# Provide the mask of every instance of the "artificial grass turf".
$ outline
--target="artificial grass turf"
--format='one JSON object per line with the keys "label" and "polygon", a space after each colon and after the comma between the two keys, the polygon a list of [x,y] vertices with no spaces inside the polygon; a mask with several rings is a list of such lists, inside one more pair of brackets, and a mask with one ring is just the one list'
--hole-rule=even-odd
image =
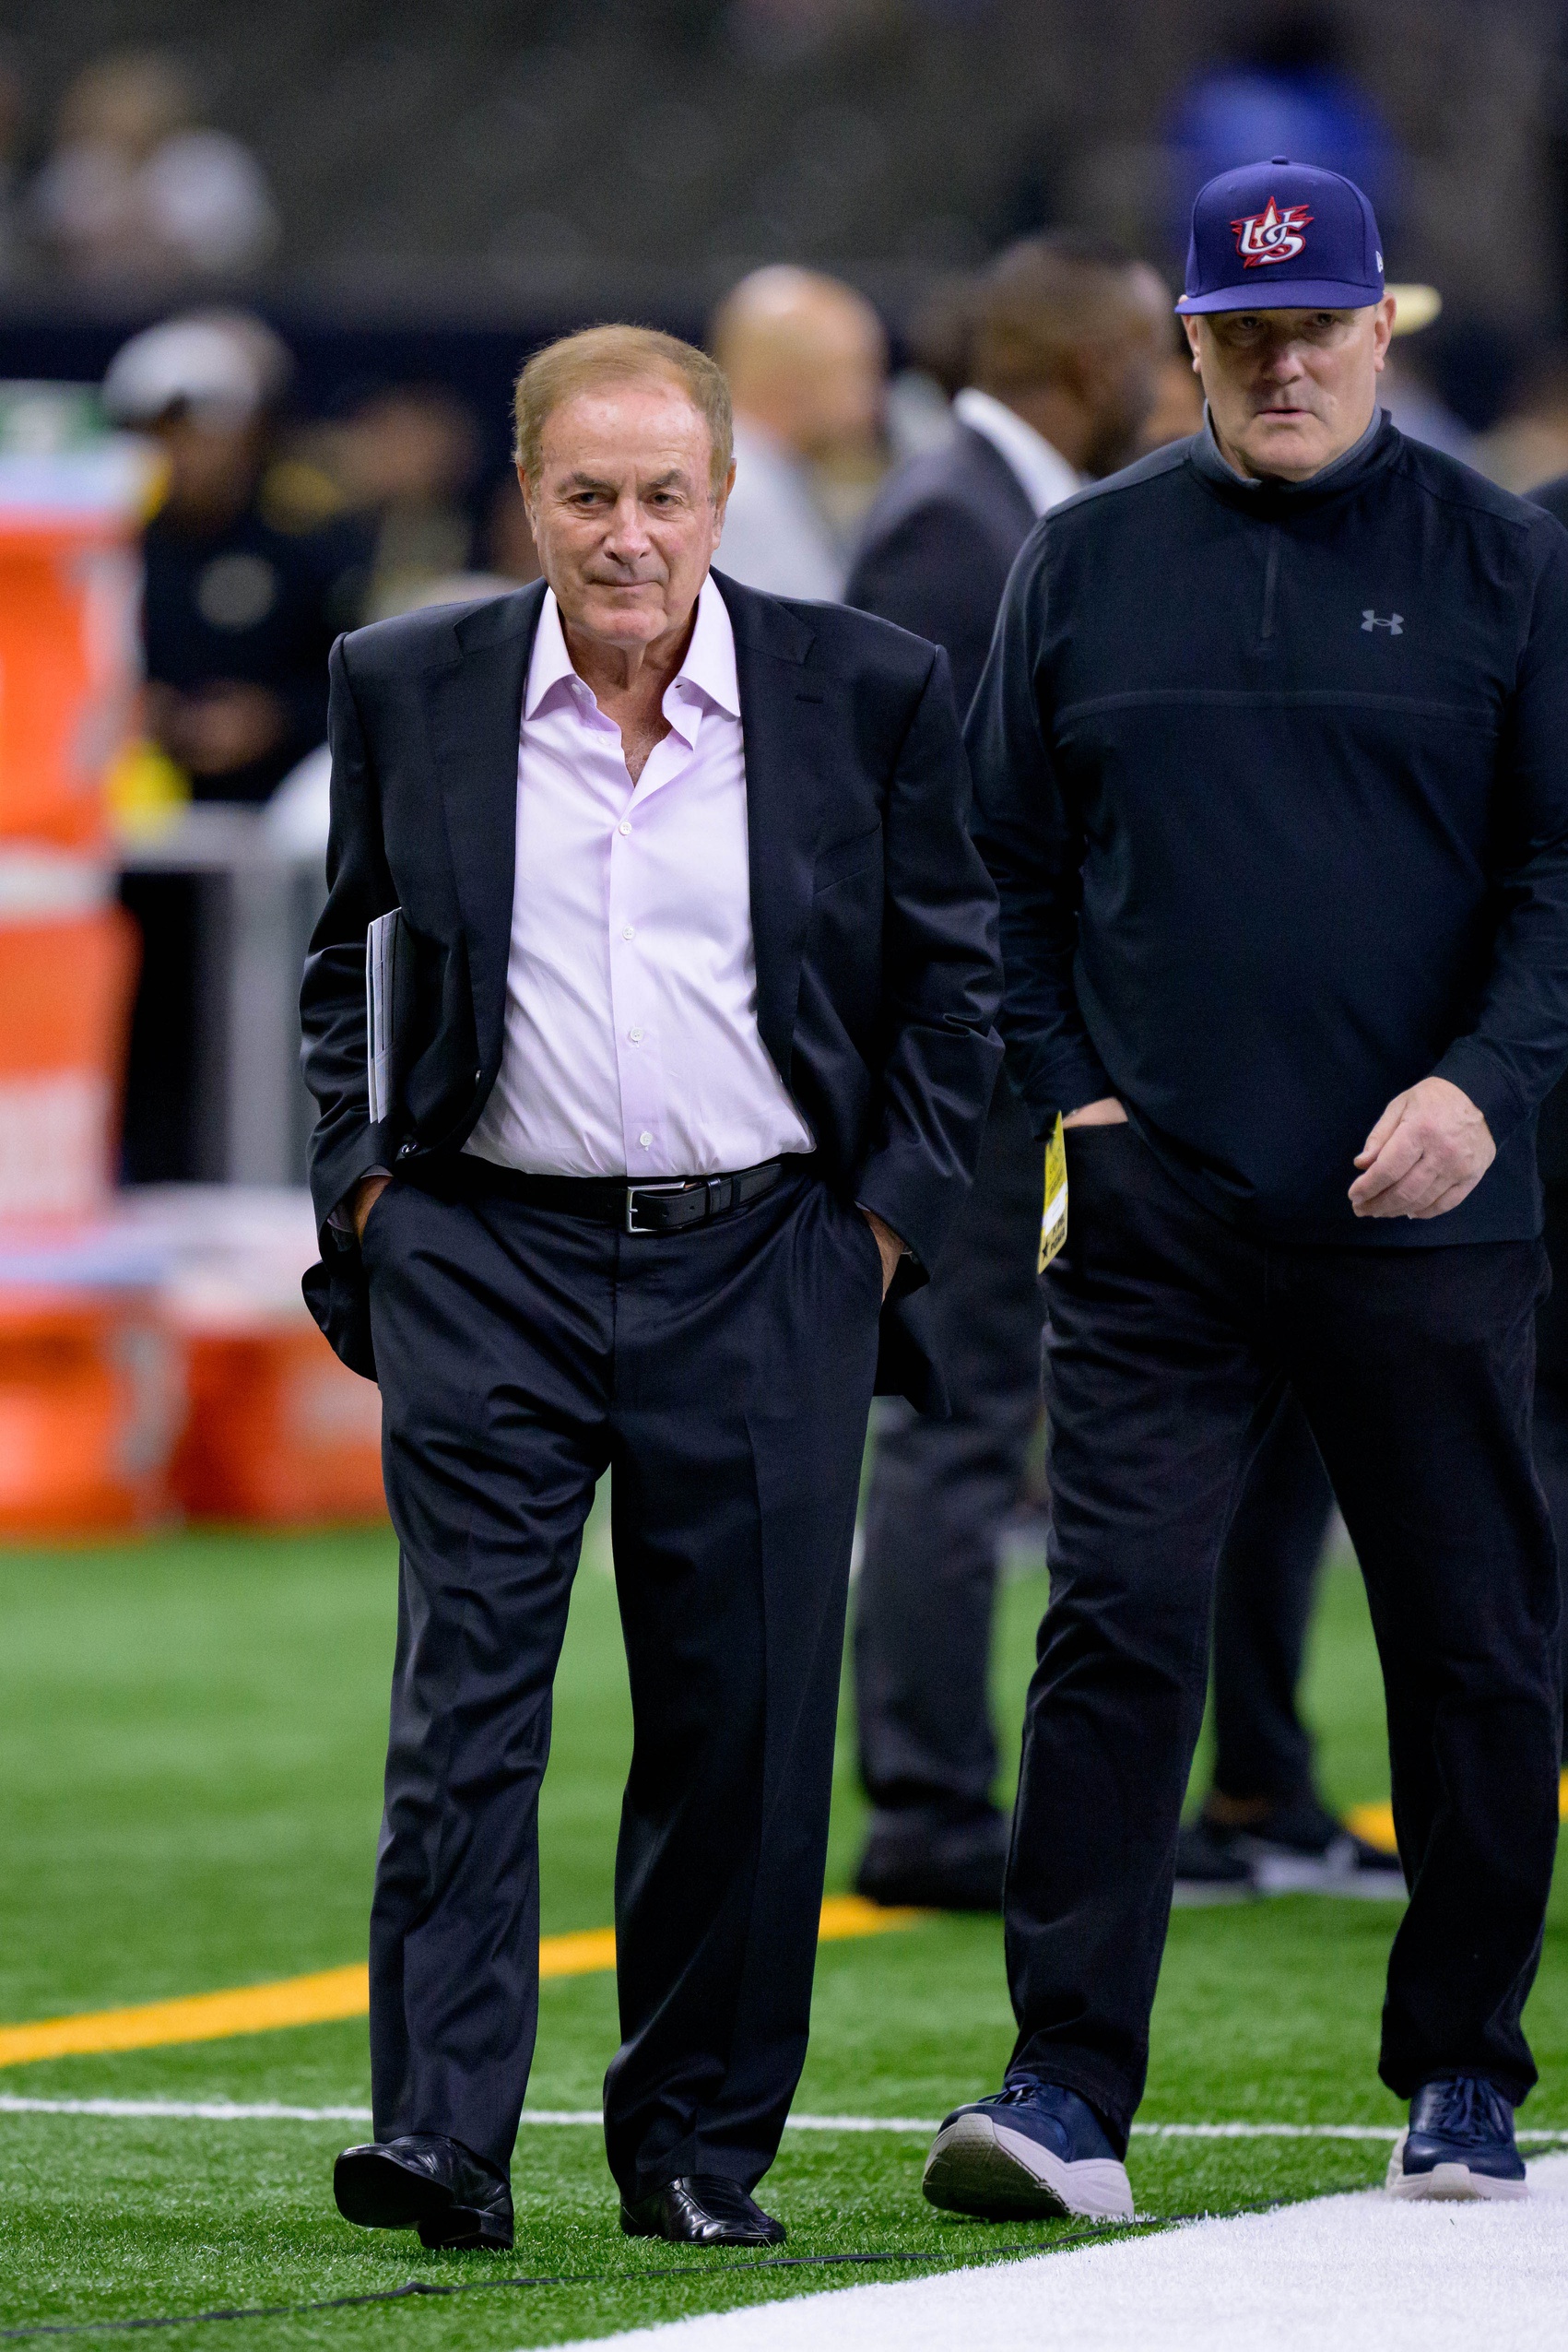
{"label": "artificial grass turf", "polygon": [[[6,1788],[0,2020],[145,2000],[336,1965],[362,1954],[391,1653],[394,1554],[385,1534],[296,1540],[198,1538],[0,1561],[0,1767]],[[596,2132],[525,2125],[513,2169],[521,2228],[513,2259],[422,2255],[412,2237],[350,2232],[330,2206],[330,2157],[355,2126],[0,2115],[0,2325],[319,2299],[427,2280],[586,2271],[595,2282],[172,2331],[195,2342],[393,2347],[540,2344],[909,2269],[785,2271],[622,2240]],[[1397,2108],[1375,2080],[1376,2027],[1392,1906],[1298,1899],[1177,1914],[1161,1991],[1147,2120],[1396,2123]],[[820,1952],[812,2051],[797,2104],[805,2112],[931,2117],[996,2081],[1011,2030],[996,1922],[949,1920]],[[558,1687],[555,1751],[543,1804],[544,1926],[548,1933],[608,1922],[614,1828],[631,1731],[601,1520],[591,1533]],[[1070,2234],[1067,2225],[990,2229],[934,2214],[919,2198],[920,2136],[790,2133],[764,2196],[791,2226],[790,2253],[898,2250],[947,2264]],[[364,2024],[350,2022],[223,2042],[57,2062],[0,2073],[0,2093],[359,2103],[368,2098]],[[1376,2142],[1136,2140],[1132,2166],[1141,2209],[1170,2214],[1373,2181],[1385,2157]],[[1310,1684],[1330,1795],[1343,1803],[1386,1789],[1377,1672],[1353,1570],[1329,1570]],[[602,1975],[546,1984],[531,2104],[593,2108],[616,2035],[613,1980]],[[1526,2122],[1568,2122],[1568,1944],[1558,1908],[1529,2020],[1546,2081]],[[1044,1585],[1032,1576],[1005,1589],[997,1651],[998,1706],[1013,1743]],[[841,1758],[830,1885],[845,1885],[860,1829],[848,1743]]]}

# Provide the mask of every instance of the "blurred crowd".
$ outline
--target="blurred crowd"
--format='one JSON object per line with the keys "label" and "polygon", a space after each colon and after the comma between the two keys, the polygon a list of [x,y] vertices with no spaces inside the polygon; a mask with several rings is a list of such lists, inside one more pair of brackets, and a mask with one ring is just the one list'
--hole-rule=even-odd
{"label": "blurred crowd", "polygon": [[28,92],[15,65],[0,62],[0,268],[10,274],[32,264],[73,283],[123,290],[140,282],[231,278],[251,272],[271,255],[279,237],[278,207],[255,156],[233,135],[205,123],[196,78],[178,59],[159,52],[110,53],[88,65],[65,89],[44,154],[32,171],[27,165],[33,132]]}
{"label": "blurred crowd", "polygon": [[[130,338],[113,360],[102,390],[109,419],[158,442],[167,487],[146,539],[145,641],[148,731],[195,798],[259,803],[324,739],[326,651],[338,630],[426,605],[493,594],[537,576],[536,560],[514,479],[486,465],[478,420],[440,382],[367,381],[350,386],[330,415],[303,418],[291,408],[292,356],[275,329],[241,309],[187,309]],[[1086,352],[1029,290],[1032,254],[1098,245],[1072,236],[1019,240],[986,269],[942,278],[894,342],[875,306],[851,284],[792,265],[769,265],[742,278],[714,309],[709,338],[733,385],[737,472],[719,561],[735,577],[779,595],[833,599],[843,597],[868,513],[889,477],[949,440],[978,400],[1004,404],[1083,480],[1198,429],[1201,397],[1160,275],[1140,263],[1147,311],[1135,373],[1085,436],[1077,396]],[[1432,289],[1402,288],[1397,342],[1385,378],[1384,401],[1403,429],[1468,460],[1516,490],[1568,470],[1568,369],[1545,372],[1490,433],[1475,436],[1445,406],[1420,366],[1418,337],[1439,308]]]}

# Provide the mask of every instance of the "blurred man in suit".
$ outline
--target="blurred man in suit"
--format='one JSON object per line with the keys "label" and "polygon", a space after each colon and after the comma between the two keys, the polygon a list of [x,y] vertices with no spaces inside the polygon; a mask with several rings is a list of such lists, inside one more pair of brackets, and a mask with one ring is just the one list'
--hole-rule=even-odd
{"label": "blurred man in suit", "polygon": [[[613,326],[566,338],[531,359],[517,386],[517,465],[544,579],[513,594],[390,620],[341,640],[332,654],[330,893],[308,960],[302,1003],[306,1074],[322,1107],[311,1164],[324,1251],[306,1294],[337,1352],[382,1386],[388,1504],[400,1541],[399,1633],[370,1952],[374,2141],[339,2157],[338,2207],[365,2227],[418,2227],[426,2246],[512,2244],[509,2163],[531,2062],[538,1982],[537,1801],[570,1592],[596,1480],[614,1465],[614,1542],[636,1732],[615,1882],[621,2042],[605,2084],[606,2138],[626,2232],[705,2245],[775,2243],[784,2233],[749,2193],[772,2160],[806,2051],[853,1525],[874,1377],[920,1392],[930,1368],[899,1318],[967,1190],[999,1058],[994,894],[965,833],[968,780],[944,655],[858,612],[786,605],[709,573],[733,477],[728,388],[711,359],[665,335]],[[373,1117],[367,1071],[367,933],[395,916],[389,1057]]]}
{"label": "blurred man in suit", "polygon": [[714,314],[709,340],[729,381],[734,406],[737,479],[725,524],[725,569],[734,579],[768,594],[815,599],[837,599],[843,595],[847,552],[819,496],[821,468],[878,467],[887,361],[886,337],[877,312],[862,296],[838,280],[794,266],[773,266],[753,272],[732,290]]}
{"label": "blurred man in suit", "polygon": [[[994,1097],[974,1191],[948,1242],[926,1296],[953,1414],[938,1422],[895,1402],[882,1407],[855,1616],[855,1665],[862,1772],[875,1810],[857,1884],[873,1900],[994,1909],[1000,1902],[1008,1824],[992,1798],[997,1759],[986,1694],[994,1589],[1000,1528],[1020,1495],[1038,1412],[1042,1309],[1034,1273],[1042,1216],[1042,1153],[1009,1081],[1000,1081]],[[973,697],[1011,563],[1041,514],[1127,455],[1149,406],[1169,333],[1167,292],[1149,268],[1079,237],[1026,240],[1003,253],[973,290],[969,384],[956,397],[957,429],[949,445],[906,467],[879,495],[849,581],[848,599],[947,647],[961,707]]]}

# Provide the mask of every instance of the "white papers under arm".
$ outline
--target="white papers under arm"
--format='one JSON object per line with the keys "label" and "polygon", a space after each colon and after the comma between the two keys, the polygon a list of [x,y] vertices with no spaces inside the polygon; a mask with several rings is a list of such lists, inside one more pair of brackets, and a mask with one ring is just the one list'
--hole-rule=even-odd
{"label": "white papers under arm", "polygon": [[381,1124],[391,1112],[391,1055],[395,950],[400,910],[395,908],[371,922],[366,936],[367,1067],[370,1123]]}

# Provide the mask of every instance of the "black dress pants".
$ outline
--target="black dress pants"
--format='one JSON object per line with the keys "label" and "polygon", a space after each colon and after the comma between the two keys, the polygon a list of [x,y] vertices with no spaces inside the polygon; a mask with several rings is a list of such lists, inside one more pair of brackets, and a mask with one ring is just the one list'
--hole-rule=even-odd
{"label": "black dress pants", "polygon": [[[1568,1693],[1568,1182],[1546,1183],[1544,1242],[1553,1271],[1552,1290],[1537,1312],[1537,1372],[1534,1404],[1534,1432],[1537,1470],[1548,1502],[1558,1550],[1560,1574],[1564,1590],[1562,1667],[1564,1690]],[[1568,1728],[1565,1724],[1564,1760],[1568,1764]]]}
{"label": "black dress pants", "polygon": [[1411,1897],[1393,1944],[1379,2072],[1401,2098],[1444,2072],[1482,2074],[1516,2103],[1537,2078],[1519,2017],[1537,1964],[1556,1841],[1560,1715],[1557,1575],[1548,1514],[1529,1456],[1535,1313],[1546,1264],[1539,1243],[1296,1249],[1251,1239],[1191,1201],[1130,1126],[1076,1129],[1067,1139],[1072,1206],[1067,1242],[1047,1275],[1046,1406],[1052,1435],[1052,1591],[1029,1699],[1006,1903],[1007,1965],[1020,2030],[1010,2071],[1074,2087],[1125,2133],[1143,2092],[1151,2008],[1168,1921],[1178,1818],[1203,1707],[1214,1565],[1242,1474],[1287,1385],[1297,1394],[1339,1499],[1363,1572],[1386,1685],[1395,1826]]}
{"label": "black dress pants", "polygon": [[923,1417],[900,1400],[880,1406],[855,1604],[854,1667],[861,1773],[874,1809],[871,1838],[919,1856],[932,1838],[972,1825],[1003,1835],[992,1794],[998,1767],[987,1686],[998,1535],[1023,1486],[1029,1447],[1039,1420],[1043,1309],[1036,1275],[1043,1203],[1043,1146],[1032,1137],[1021,1103],[1004,1074],[997,1079],[974,1187],[933,1270],[927,1294],[934,1342],[950,1398],[950,1419]]}
{"label": "black dress pants", "polygon": [[1219,1557],[1213,1620],[1214,1790],[1228,1797],[1284,1804],[1315,1798],[1312,1742],[1296,1703],[1315,1583],[1335,1501],[1305,1415],[1293,1393],[1285,1395],[1259,1446]]}
{"label": "black dress pants", "polygon": [[810,1176],[791,1176],[737,1212],[677,1235],[636,1235],[501,1197],[469,1166],[437,1190],[395,1182],[373,1207],[362,1242],[382,1395],[386,1491],[401,1552],[397,1650],[371,1939],[371,2033],[376,2136],[442,2133],[501,2167],[510,2159],[531,2062],[537,2011],[539,1906],[536,1807],[549,1742],[552,1685],[584,1522],[599,1475],[611,1468],[615,1563],[635,1724],[615,1873],[621,2042],[605,2080],[607,2158],[624,2197],[640,2198],[677,2175],[713,2172],[750,2187],[772,2162],[804,2058],[825,1852],[846,1585],[881,1300],[880,1258],[866,1220]]}

